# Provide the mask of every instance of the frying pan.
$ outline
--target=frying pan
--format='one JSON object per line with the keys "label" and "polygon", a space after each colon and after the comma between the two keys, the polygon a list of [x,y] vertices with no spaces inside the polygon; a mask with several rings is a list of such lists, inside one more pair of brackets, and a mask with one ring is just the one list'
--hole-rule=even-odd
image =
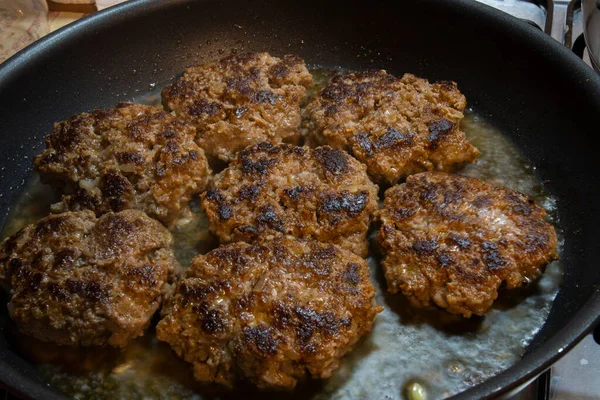
{"label": "frying pan", "polygon": [[[34,155],[41,151],[43,138],[51,129],[52,123],[74,114],[131,99],[153,87],[164,87],[187,66],[219,58],[233,51],[269,51],[275,54],[298,53],[310,64],[360,69],[381,67],[396,74],[411,72],[434,80],[449,79],[457,81],[472,107],[508,135],[537,169],[538,177],[546,183],[546,188],[558,201],[558,217],[566,239],[562,258],[565,268],[564,281],[547,320],[520,361],[511,368],[455,397],[460,398],[483,398],[501,395],[536,376],[570,349],[598,322],[600,314],[600,251],[598,229],[600,225],[600,158],[591,142],[597,134],[600,111],[600,78],[565,48],[531,26],[481,4],[466,0],[370,1],[335,0],[273,1],[268,0],[186,1],[133,1],[91,16],[46,37],[0,66],[0,185],[0,225],[5,223],[10,204],[20,194]],[[37,377],[33,367],[12,350],[0,331],[0,380],[9,390],[26,397],[52,399],[64,398]],[[3,309],[0,319],[3,330],[8,317]]]}

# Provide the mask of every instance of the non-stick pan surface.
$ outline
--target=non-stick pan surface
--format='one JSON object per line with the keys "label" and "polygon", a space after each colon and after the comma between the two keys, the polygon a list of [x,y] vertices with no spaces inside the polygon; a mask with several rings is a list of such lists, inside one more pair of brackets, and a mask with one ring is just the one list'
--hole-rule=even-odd
{"label": "non-stick pan surface", "polygon": [[[600,252],[598,228],[600,224],[600,158],[594,145],[600,113],[600,79],[571,53],[533,27],[487,7],[469,0],[369,1],[268,1],[264,0],[190,1],[146,1],[138,0],[99,13],[48,36],[0,66],[0,224],[4,224],[10,204],[19,195],[33,156],[41,150],[43,137],[50,131],[53,122],[81,112],[131,99],[153,87],[162,88],[187,66],[214,59],[234,51],[269,51],[276,54],[298,53],[310,64],[360,69],[375,67],[399,74],[408,71],[434,80],[449,79],[457,81],[472,107],[510,136],[537,169],[538,177],[546,182],[546,189],[557,199],[558,215],[566,239],[562,259],[565,269],[564,282],[547,321],[520,362],[503,373],[457,396],[463,398],[481,398],[503,393],[535,376],[576,343],[597,321],[600,314]],[[7,345],[4,334],[0,334],[0,381],[16,393],[35,398],[63,398],[37,378],[35,370]],[[3,310],[0,320],[5,327],[7,313]]]}

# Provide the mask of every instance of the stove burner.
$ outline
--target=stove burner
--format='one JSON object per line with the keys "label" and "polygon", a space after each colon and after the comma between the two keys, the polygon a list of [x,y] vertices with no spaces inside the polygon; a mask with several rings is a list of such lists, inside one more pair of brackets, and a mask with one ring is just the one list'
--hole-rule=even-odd
{"label": "stove burner", "polygon": [[[567,9],[566,22],[567,30],[565,37],[565,45],[586,62],[586,64],[594,66],[594,64],[591,59],[590,53],[584,36],[584,14],[582,8],[582,4],[581,0],[574,0],[569,3]],[[596,69],[600,74],[600,69],[596,68]]]}
{"label": "stove burner", "polygon": [[532,0],[477,0],[478,2],[483,3],[512,15],[535,27],[539,28],[570,49],[581,58],[582,58],[587,65],[592,65],[585,41],[583,30],[583,16],[581,0],[542,0],[538,1]]}

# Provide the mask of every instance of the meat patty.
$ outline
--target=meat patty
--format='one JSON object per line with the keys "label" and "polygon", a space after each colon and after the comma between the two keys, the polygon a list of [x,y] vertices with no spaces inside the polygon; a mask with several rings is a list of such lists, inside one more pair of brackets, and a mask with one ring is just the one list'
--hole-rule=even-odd
{"label": "meat patty", "polygon": [[382,263],[389,292],[403,292],[415,306],[428,306],[433,304],[465,317],[485,314],[498,295],[498,288],[504,281],[509,289],[520,287],[539,277],[548,263],[557,259],[557,238],[554,228],[544,220],[545,211],[525,195],[509,189],[487,183],[478,179],[440,173],[421,173],[408,178],[405,184],[393,187],[387,191],[381,215],[382,225],[378,235],[378,242],[384,254]]}
{"label": "meat patty", "polygon": [[241,152],[229,167],[215,177],[211,189],[202,195],[202,205],[209,219],[211,231],[219,237],[222,243],[241,241],[251,242],[258,239],[268,240],[278,235],[291,235],[302,238],[312,238],[325,242],[332,242],[363,256],[367,256],[368,248],[366,237],[372,214],[377,208],[377,186],[370,181],[365,166],[343,151],[324,147],[312,149],[284,144],[276,146],[266,142],[248,148]]}
{"label": "meat patty", "polygon": [[335,77],[306,108],[308,127],[317,142],[346,150],[366,164],[371,177],[378,182],[395,183],[409,175],[430,170],[451,171],[458,167],[475,161],[479,152],[468,141],[459,127],[467,101],[454,82],[445,81],[432,84],[411,74],[405,74],[400,80],[380,69]]}
{"label": "meat patty", "polygon": [[296,144],[300,137],[299,129],[301,120],[301,102],[305,99],[307,92],[306,88],[312,84],[312,78],[301,58],[294,55],[287,55],[282,58],[273,57],[266,53],[247,53],[228,57],[218,61],[186,69],[184,76],[162,91],[164,109],[172,110],[179,116],[193,123],[197,128],[196,140],[209,157],[215,157],[227,162],[234,158],[236,152],[248,146],[265,141],[276,143],[287,142]]}
{"label": "meat patty", "polygon": [[27,226],[0,244],[0,281],[10,295],[9,313],[22,332],[43,341],[66,345],[102,345],[125,346],[129,340],[141,336],[160,304],[168,284],[178,267],[171,248],[172,240],[170,233],[158,222],[139,211],[126,210],[118,213],[108,213],[97,219],[92,211],[69,212],[45,217],[35,224]]}
{"label": "meat patty", "polygon": [[62,203],[53,209],[58,212],[90,209],[100,215],[109,211],[120,211],[124,209],[139,209],[166,223],[172,222],[186,206],[191,196],[204,190],[211,174],[203,151],[194,141],[196,128],[176,119],[173,115],[153,107],[122,102],[116,108],[77,115],[68,120],[55,124],[54,132],[46,138],[46,149],[34,159],[35,167],[40,173],[43,182],[53,184],[61,193],[65,193]]}
{"label": "meat patty", "polygon": [[328,378],[338,366],[342,356],[352,350],[360,338],[370,332],[376,314],[383,310],[374,301],[375,289],[369,278],[369,268],[363,259],[335,245],[297,239],[287,236],[262,244],[248,244],[240,242],[220,247],[193,260],[185,278],[178,283],[173,295],[168,299],[162,311],[163,318],[157,325],[157,338],[170,344],[177,354],[193,365],[195,378],[204,383],[214,382],[231,387],[237,380],[246,380],[261,388],[293,388],[299,379],[306,377]]}

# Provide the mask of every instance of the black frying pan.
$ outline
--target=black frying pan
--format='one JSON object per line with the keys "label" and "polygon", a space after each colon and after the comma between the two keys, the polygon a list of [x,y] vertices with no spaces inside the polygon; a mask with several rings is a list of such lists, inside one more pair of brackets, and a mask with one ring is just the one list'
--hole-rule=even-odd
{"label": "black frying pan", "polygon": [[[600,78],[571,53],[533,27],[487,7],[469,0],[369,1],[257,1],[239,0],[215,1],[146,1],[138,0],[101,12],[44,38],[0,66],[0,187],[0,224],[4,224],[11,201],[18,196],[34,155],[42,149],[42,139],[51,129],[52,123],[77,113],[100,107],[108,107],[146,91],[151,83],[162,88],[187,66],[223,56],[234,47],[240,51],[270,51],[275,54],[298,53],[309,63],[358,69],[381,67],[398,74],[407,71],[433,79],[451,79],[457,81],[473,108],[507,133],[536,167],[540,179],[547,181],[546,189],[558,199],[558,215],[566,240],[562,258],[565,268],[564,282],[547,321],[520,362],[503,373],[457,396],[463,398],[479,398],[502,394],[534,377],[567,351],[595,325],[600,314],[600,252],[598,228],[600,224],[600,159],[592,142],[599,131],[600,101]],[[7,345],[4,334],[0,334],[0,381],[12,391],[27,397],[53,399],[62,397],[40,380],[34,369]],[[0,321],[6,326],[6,311],[2,309]]]}

